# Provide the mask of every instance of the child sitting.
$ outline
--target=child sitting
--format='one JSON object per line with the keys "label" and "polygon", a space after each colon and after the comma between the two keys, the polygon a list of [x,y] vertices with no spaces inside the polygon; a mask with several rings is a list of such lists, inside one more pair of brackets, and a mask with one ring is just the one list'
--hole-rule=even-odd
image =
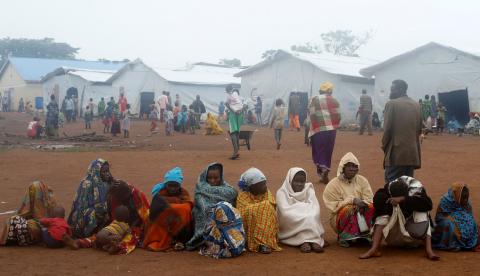
{"label": "child sitting", "polygon": [[85,129],[91,129],[91,123],[93,119],[93,112],[90,108],[90,106],[86,106],[86,109],[84,117],[85,123]]}
{"label": "child sitting", "polygon": [[30,138],[35,139],[39,139],[43,131],[43,127],[41,125],[40,120],[38,117],[34,117],[32,121],[29,123],[27,131],[27,136]]}
{"label": "child sitting", "polygon": [[65,216],[65,209],[60,206],[55,206],[51,211],[52,217],[48,218],[43,218],[39,221],[42,228],[42,237],[44,242],[48,248],[58,248],[62,247],[66,245],[73,249],[78,249],[78,247],[74,241],[71,237],[72,233],[70,228],[64,218]]}
{"label": "child sitting", "polygon": [[95,246],[99,249],[109,252],[111,254],[117,254],[120,250],[119,244],[127,234],[131,233],[130,227],[128,223],[130,215],[129,210],[126,206],[122,205],[115,209],[115,220],[97,233],[95,242]]}
{"label": "child sitting", "polygon": [[171,105],[167,105],[167,110],[165,113],[165,118],[164,118],[166,123],[165,127],[165,131],[167,136],[171,136],[173,134],[174,126],[173,127],[174,121],[174,116],[173,112],[172,107]]}

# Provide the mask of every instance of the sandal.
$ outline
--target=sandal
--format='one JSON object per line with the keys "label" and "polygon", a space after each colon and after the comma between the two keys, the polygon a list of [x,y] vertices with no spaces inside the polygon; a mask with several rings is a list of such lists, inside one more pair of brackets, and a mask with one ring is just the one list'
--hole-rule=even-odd
{"label": "sandal", "polygon": [[310,244],[306,242],[304,243],[300,246],[300,251],[303,253],[310,253],[312,250],[312,248]]}
{"label": "sandal", "polygon": [[185,249],[185,245],[183,243],[179,242],[178,242],[176,244],[175,242],[174,249],[176,251],[183,251]]}
{"label": "sandal", "polygon": [[310,244],[312,249],[315,253],[322,253],[324,252],[324,248],[318,244],[316,243],[312,243]]}
{"label": "sandal", "polygon": [[258,251],[260,251],[258,252],[264,254],[268,254],[272,253],[272,251],[270,247],[263,245],[259,245]]}

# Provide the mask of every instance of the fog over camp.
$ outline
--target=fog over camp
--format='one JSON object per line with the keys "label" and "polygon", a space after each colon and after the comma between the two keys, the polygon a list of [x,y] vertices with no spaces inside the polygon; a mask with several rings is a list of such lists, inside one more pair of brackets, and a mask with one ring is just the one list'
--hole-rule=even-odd
{"label": "fog over camp", "polygon": [[480,39],[477,34],[480,2],[471,0],[451,1],[320,0],[274,1],[185,0],[167,1],[139,0],[4,0],[0,9],[0,275],[405,275],[475,275],[480,261],[480,184],[477,166],[480,161]]}

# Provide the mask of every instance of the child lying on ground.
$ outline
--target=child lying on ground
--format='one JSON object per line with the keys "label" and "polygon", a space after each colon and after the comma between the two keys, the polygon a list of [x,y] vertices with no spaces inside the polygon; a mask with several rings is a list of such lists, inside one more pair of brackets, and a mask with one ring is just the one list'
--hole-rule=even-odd
{"label": "child lying on ground", "polygon": [[117,254],[120,250],[119,244],[127,234],[131,232],[128,222],[130,215],[129,211],[127,207],[122,205],[115,209],[115,220],[109,225],[98,232],[96,236],[95,245],[97,248],[108,252],[111,254]]}
{"label": "child lying on ground", "polygon": [[70,228],[64,218],[65,216],[65,209],[60,206],[55,206],[51,212],[52,217],[48,218],[44,218],[40,219],[40,223],[42,227],[42,235],[43,241],[47,247],[52,248],[60,248],[66,245],[73,249],[78,249],[78,247],[74,241],[71,237],[72,233]]}

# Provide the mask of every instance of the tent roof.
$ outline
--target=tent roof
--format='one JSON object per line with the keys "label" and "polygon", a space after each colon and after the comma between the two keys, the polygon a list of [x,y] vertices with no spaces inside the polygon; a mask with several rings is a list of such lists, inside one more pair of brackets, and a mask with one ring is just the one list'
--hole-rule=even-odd
{"label": "tent roof", "polygon": [[101,82],[105,82],[114,75],[116,71],[108,70],[90,70],[64,67],[60,67],[49,73],[44,77],[43,77],[41,81],[44,82],[51,78],[55,76],[69,74],[67,75],[72,75],[77,76],[87,81],[97,83]]}
{"label": "tent roof", "polygon": [[98,70],[117,71],[127,63],[123,62],[109,62],[95,61],[73,60],[45,59],[39,58],[10,57],[7,63],[0,72],[0,76],[2,74],[8,63],[12,64],[20,75],[25,81],[38,82],[40,81],[51,72],[61,67],[91,70]]}
{"label": "tent roof", "polygon": [[173,69],[157,69],[158,74],[160,75],[168,81],[172,83],[195,85],[217,85],[240,84],[240,81],[233,75],[243,70],[240,68],[236,68],[221,66],[212,65],[204,63],[196,63],[186,68],[171,70]]}
{"label": "tent roof", "polygon": [[271,64],[279,60],[291,57],[291,58],[295,58],[309,63],[321,70],[332,74],[364,78],[359,72],[360,69],[373,64],[378,61],[375,60],[361,57],[351,57],[334,55],[329,53],[313,54],[292,51],[278,50],[276,54],[271,58],[263,61],[236,74],[235,76],[238,77],[244,76]]}
{"label": "tent roof", "polygon": [[462,55],[468,56],[476,59],[480,59],[480,56],[478,55],[467,52],[451,47],[447,46],[435,42],[431,42],[402,54],[395,56],[380,63],[361,69],[360,72],[363,76],[370,77],[374,75],[375,73],[383,68],[391,65],[406,58],[413,56],[418,53],[435,48],[440,48]]}

